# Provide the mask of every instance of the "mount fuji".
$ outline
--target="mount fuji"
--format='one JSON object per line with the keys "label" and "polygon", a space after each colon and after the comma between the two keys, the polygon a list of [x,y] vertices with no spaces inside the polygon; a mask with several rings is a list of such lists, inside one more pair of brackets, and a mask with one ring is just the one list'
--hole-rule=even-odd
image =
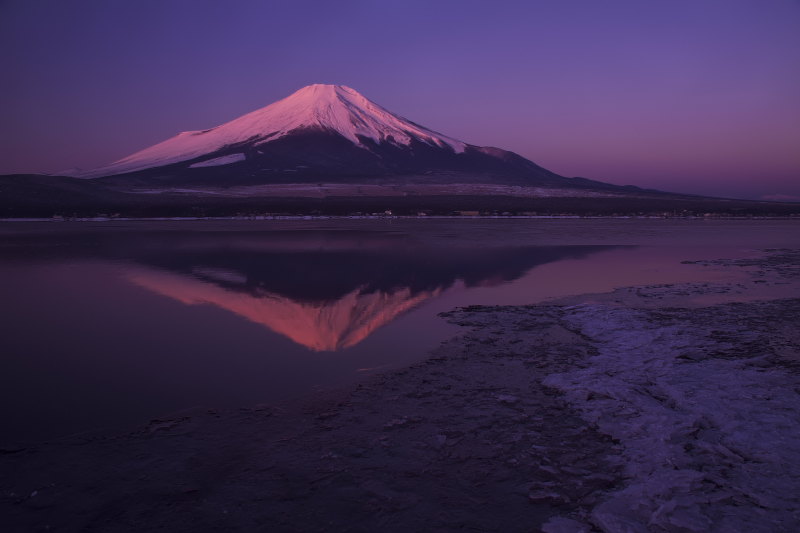
{"label": "mount fuji", "polygon": [[[496,148],[475,146],[434,131],[395,114],[368,99],[353,89],[342,85],[315,84],[303,88],[277,102],[210,129],[184,132],[104,167],[70,173],[77,178],[104,178],[108,183],[142,185],[152,184],[154,178],[160,186],[198,184],[225,187],[240,185],[317,182],[362,182],[366,179],[406,177],[417,183],[483,183],[555,187],[584,187],[588,184],[559,176],[514,153]],[[590,182],[606,189],[606,184]]]}
{"label": "mount fuji", "polygon": [[210,129],[184,132],[101,168],[50,175],[23,174],[0,176],[0,217],[81,217],[108,214],[136,217],[188,216],[193,217],[276,214],[305,215],[311,214],[344,215],[371,213],[462,215],[489,214],[571,214],[594,215],[642,214],[797,214],[798,204],[708,198],[610,184],[583,178],[560,176],[515,153],[497,148],[476,146],[429,129],[389,111],[347,86],[316,84],[302,88],[282,100]]}

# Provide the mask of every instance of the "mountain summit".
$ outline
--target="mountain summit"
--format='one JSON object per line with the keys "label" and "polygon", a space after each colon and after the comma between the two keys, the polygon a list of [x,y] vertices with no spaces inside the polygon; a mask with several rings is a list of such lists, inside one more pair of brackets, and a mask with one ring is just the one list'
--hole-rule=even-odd
{"label": "mountain summit", "polygon": [[281,100],[221,125],[205,130],[184,132],[104,167],[72,175],[85,178],[104,178],[115,176],[112,183],[142,183],[157,177],[160,185],[177,185],[191,183],[230,185],[305,182],[321,180],[339,182],[365,178],[426,175],[425,182],[479,182],[483,183],[510,182],[521,185],[557,185],[562,178],[511,152],[494,148],[473,146],[415,123],[389,111],[351,88],[340,85],[315,84],[303,88]]}
{"label": "mountain summit", "polygon": [[276,138],[301,128],[318,128],[335,132],[356,144],[366,147],[361,140],[369,139],[375,143],[387,142],[408,146],[413,139],[442,148],[450,146],[455,152],[463,152],[466,146],[463,142],[450,138],[416,124],[390,112],[347,86],[315,84],[303,88],[284,99],[233,121],[221,127],[251,133],[255,136],[266,133],[268,138]]}

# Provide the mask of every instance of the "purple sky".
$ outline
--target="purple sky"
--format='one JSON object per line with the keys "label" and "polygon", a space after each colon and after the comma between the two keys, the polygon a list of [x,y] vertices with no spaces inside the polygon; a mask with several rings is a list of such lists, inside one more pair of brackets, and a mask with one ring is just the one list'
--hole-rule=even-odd
{"label": "purple sky", "polygon": [[379,104],[414,121],[470,143],[508,148],[559,174],[682,192],[753,198],[781,195],[800,200],[800,0],[541,0],[497,2],[462,0],[261,1],[171,0],[0,0],[0,172],[53,172],[72,167],[91,168],[113,161],[183,131],[209,128],[271,103],[310,83],[333,83],[351,86]]}

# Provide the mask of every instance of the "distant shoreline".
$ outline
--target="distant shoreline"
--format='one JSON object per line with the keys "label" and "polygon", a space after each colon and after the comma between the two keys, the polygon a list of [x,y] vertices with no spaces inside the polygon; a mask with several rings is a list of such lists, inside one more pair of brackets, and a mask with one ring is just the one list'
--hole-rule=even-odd
{"label": "distant shoreline", "polygon": [[437,219],[452,220],[522,219],[526,220],[545,219],[607,219],[622,220],[626,219],[647,220],[709,220],[800,220],[800,215],[790,215],[771,216],[763,215],[744,215],[740,216],[722,215],[709,215],[705,216],[691,215],[682,216],[650,215],[488,215],[428,215],[424,216],[402,215],[280,215],[272,216],[231,216],[209,217],[64,217],[57,218],[51,217],[32,217],[0,218],[0,222],[90,222],[151,221],[263,221],[286,220],[296,221],[301,220],[390,220],[394,219],[415,220]]}

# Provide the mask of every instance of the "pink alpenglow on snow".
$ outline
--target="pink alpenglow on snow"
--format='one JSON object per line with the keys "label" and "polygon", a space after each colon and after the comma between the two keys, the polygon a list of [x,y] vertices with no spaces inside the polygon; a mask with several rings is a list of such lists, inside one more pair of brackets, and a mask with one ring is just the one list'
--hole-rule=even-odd
{"label": "pink alpenglow on snow", "polygon": [[[110,165],[89,171],[73,173],[78,177],[92,177],[130,172],[189,160],[236,144],[255,141],[256,145],[278,139],[294,131],[306,129],[320,129],[334,131],[359,146],[364,146],[361,139],[371,139],[377,143],[388,142],[407,146],[414,140],[442,148],[448,147],[457,153],[463,152],[466,146],[463,142],[435,132],[388,111],[351,88],[340,85],[314,84],[305,87],[279,101],[226,123],[206,130],[183,132],[165,141],[135,153]],[[243,160],[244,156],[235,154],[191,166],[223,165]]]}

